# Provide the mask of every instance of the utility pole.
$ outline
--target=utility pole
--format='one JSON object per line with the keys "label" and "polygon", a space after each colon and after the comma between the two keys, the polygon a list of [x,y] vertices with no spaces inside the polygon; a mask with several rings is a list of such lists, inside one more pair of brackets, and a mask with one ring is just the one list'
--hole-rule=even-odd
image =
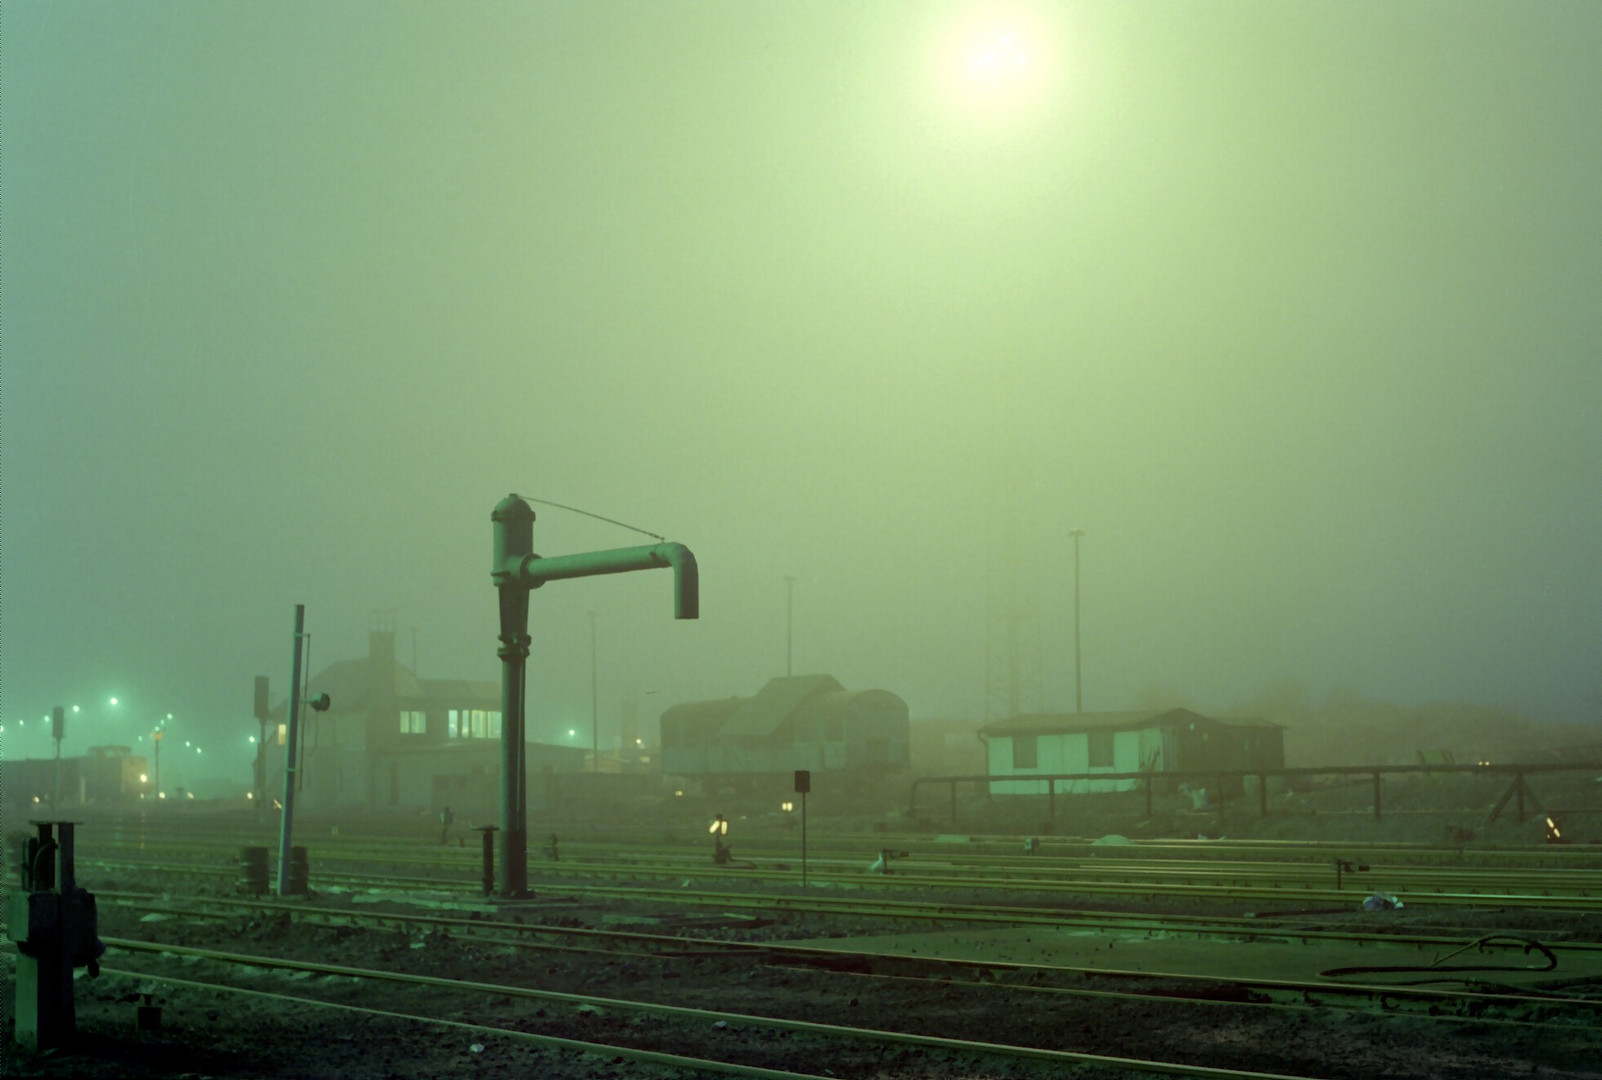
{"label": "utility pole", "polygon": [[1082,713],[1082,679],[1080,625],[1080,541],[1084,534],[1084,530],[1075,528],[1070,533],[1073,543],[1074,585],[1074,637],[1076,713]]}
{"label": "utility pole", "polygon": [[786,656],[786,676],[792,676],[793,642],[793,587],[797,578],[791,575],[786,575],[785,579],[787,586],[787,633]]}
{"label": "utility pole", "polygon": [[285,781],[281,820],[277,886],[277,892],[280,897],[291,895],[289,867],[291,854],[294,800],[297,777],[300,765],[298,753],[302,667],[305,609],[305,604],[296,604],[295,608],[292,664],[288,705]]}

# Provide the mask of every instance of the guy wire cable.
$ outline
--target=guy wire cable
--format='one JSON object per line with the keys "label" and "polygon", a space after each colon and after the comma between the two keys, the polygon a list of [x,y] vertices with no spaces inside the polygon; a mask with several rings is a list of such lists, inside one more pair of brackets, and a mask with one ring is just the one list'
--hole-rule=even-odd
{"label": "guy wire cable", "polygon": [[518,495],[516,496],[532,503],[536,503],[566,510],[603,521],[653,538],[661,542],[666,542],[666,537],[598,514],[548,500]]}

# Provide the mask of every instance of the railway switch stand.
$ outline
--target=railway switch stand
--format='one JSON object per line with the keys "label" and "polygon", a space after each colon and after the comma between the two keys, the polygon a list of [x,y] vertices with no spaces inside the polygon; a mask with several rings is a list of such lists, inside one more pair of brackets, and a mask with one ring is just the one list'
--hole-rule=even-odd
{"label": "railway switch stand", "polygon": [[1336,874],[1336,888],[1338,892],[1342,887],[1343,874],[1366,872],[1370,869],[1367,864],[1355,863],[1350,860],[1336,858],[1334,862]]}
{"label": "railway switch stand", "polygon": [[549,841],[543,852],[550,861],[560,861],[559,842],[558,834],[552,833],[549,838]]}
{"label": "railway switch stand", "polygon": [[104,948],[97,936],[98,923],[94,895],[75,884],[74,822],[34,821],[38,835],[27,839],[22,851],[20,888],[8,894],[8,935],[18,946],[15,986],[15,1041],[31,1051],[61,1047],[76,1031],[72,969],[86,966],[91,977],[98,976],[98,957]]}

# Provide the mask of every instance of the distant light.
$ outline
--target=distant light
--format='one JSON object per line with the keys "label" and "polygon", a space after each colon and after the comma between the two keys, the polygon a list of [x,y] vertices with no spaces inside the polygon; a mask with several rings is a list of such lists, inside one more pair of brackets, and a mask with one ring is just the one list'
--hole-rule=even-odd
{"label": "distant light", "polygon": [[568,737],[576,737],[576,730],[570,728],[568,731]]}
{"label": "distant light", "polygon": [[73,713],[78,713],[80,710],[79,706],[75,705],[71,707]]}
{"label": "distant light", "polygon": [[192,744],[190,740],[186,740],[184,745],[187,748],[191,747]]}
{"label": "distant light", "polygon": [[109,703],[114,706],[119,704],[119,699],[116,697],[112,697],[109,699]]}
{"label": "distant light", "polygon": [[643,746],[643,740],[637,737],[636,742],[636,746]]}
{"label": "distant light", "polygon": [[161,799],[165,799],[167,797],[166,792],[163,791],[158,793],[158,797]]}
{"label": "distant light", "polygon": [[165,715],[165,719],[169,721],[173,719],[173,715],[169,713]]}
{"label": "distant light", "polygon": [[186,793],[186,797],[192,801],[195,797],[194,793],[191,791]]}
{"label": "distant light", "polygon": [[194,751],[198,754],[203,752],[202,748],[196,747]]}
{"label": "distant light", "polygon": [[248,741],[252,744],[257,743],[257,737],[253,735],[248,737]]}
{"label": "distant light", "polygon": [[781,803],[781,809],[785,812],[793,812],[793,802],[791,801],[787,800]]}
{"label": "distant light", "polygon": [[39,796],[33,796],[32,801],[33,803],[37,804],[41,801]]}
{"label": "distant light", "polygon": [[247,792],[246,795],[247,800],[253,800],[254,796],[254,792]]}
{"label": "distant light", "polygon": [[144,773],[140,773],[139,779],[141,783],[148,783],[148,775]]}
{"label": "distant light", "polygon": [[684,791],[681,789],[674,792],[675,797],[683,797]]}

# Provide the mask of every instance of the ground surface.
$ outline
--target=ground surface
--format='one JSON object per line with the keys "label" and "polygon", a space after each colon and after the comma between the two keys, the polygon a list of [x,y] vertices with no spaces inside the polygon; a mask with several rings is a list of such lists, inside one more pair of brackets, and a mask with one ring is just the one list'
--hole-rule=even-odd
{"label": "ground surface", "polygon": [[[303,925],[285,917],[241,916],[218,922],[142,919],[136,910],[107,906],[101,914],[102,935],[520,986],[861,1027],[911,1030],[964,1039],[1039,1045],[1116,1056],[1173,1060],[1301,1076],[1346,1077],[1602,1077],[1600,1030],[1440,1022],[1321,1009],[1297,1012],[1237,1005],[1063,997],[1041,993],[1025,979],[956,976],[943,984],[889,981],[846,972],[775,966],[758,958],[610,956],[581,951],[529,950],[475,943],[453,934]],[[991,1063],[909,1047],[843,1045],[839,1040],[703,1018],[665,1019],[614,1008],[360,981],[343,977],[229,968],[204,960],[112,950],[104,965],[148,973],[133,980],[110,972],[76,981],[80,1039],[60,1053],[6,1059],[6,1075],[379,1080],[418,1077],[668,1077],[688,1074],[618,1058],[522,1045],[506,1035],[408,1020],[335,1012],[274,998],[191,989],[182,980],[218,980],[247,988],[586,1041],[615,1041],[695,1056],[731,1053],[742,1063],[824,1076],[929,1077],[1120,1075],[1048,1064]],[[1155,939],[1035,928],[979,930],[777,915],[765,926],[703,914],[684,928],[682,913],[642,906],[561,902],[558,890],[520,915],[567,925],[673,927],[704,936],[783,940],[885,951],[1136,969],[1240,971],[1256,977],[1309,977],[1325,967],[1354,961],[1418,963],[1417,950],[1283,944],[1250,946],[1190,937]],[[1561,915],[1501,913],[1500,920],[1525,933],[1564,936],[1602,931]],[[147,1000],[161,1006],[161,1030],[136,1031],[136,1008]],[[1411,930],[1454,920],[1455,913],[1433,911],[1412,916]],[[1564,971],[1567,980],[1599,973]],[[1251,996],[1224,990],[1225,1001]]]}

